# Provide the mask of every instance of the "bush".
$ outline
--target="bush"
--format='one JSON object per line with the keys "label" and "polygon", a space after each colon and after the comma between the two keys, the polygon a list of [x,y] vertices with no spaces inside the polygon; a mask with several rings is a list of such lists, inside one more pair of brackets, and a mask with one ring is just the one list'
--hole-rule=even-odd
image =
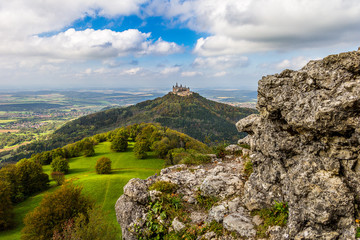
{"label": "bush", "polygon": [[37,192],[43,191],[49,187],[49,176],[43,172],[42,166],[40,163],[27,159],[23,159],[16,164],[15,174],[16,178],[16,184],[18,189],[17,196],[27,197]]}
{"label": "bush", "polygon": [[165,193],[173,193],[177,190],[178,186],[176,184],[166,181],[158,181],[154,183],[149,187],[149,190],[156,190]]}
{"label": "bush", "polygon": [[126,151],[126,150],[128,146],[128,142],[126,137],[120,135],[116,135],[111,143],[111,150],[118,152],[122,152]]}
{"label": "bush", "polygon": [[2,181],[0,179],[0,231],[2,231],[8,229],[12,227],[14,223],[14,217],[13,208],[11,200],[11,190],[10,185],[8,182]]}
{"label": "bush", "polygon": [[35,208],[32,212],[28,213],[24,219],[25,226],[22,231],[21,239],[26,240],[47,240],[52,238],[54,231],[62,232],[62,226],[65,222],[82,214],[87,215],[87,213],[93,206],[93,202],[81,193],[82,189],[81,187],[75,186],[70,184],[66,184],[52,193],[45,195],[39,206]]}
{"label": "bush", "polygon": [[64,173],[60,172],[55,171],[57,172],[52,172],[51,175],[52,179],[56,182],[58,186],[62,185],[65,181]]}
{"label": "bush", "polygon": [[139,159],[143,159],[147,157],[147,155],[146,151],[148,148],[148,144],[146,142],[142,141],[138,142],[137,141],[134,145],[134,149],[133,150],[135,157]]}
{"label": "bush", "polygon": [[246,178],[249,178],[251,174],[253,171],[253,165],[251,161],[249,159],[246,163],[245,161],[244,168],[244,173]]}
{"label": "bush", "polygon": [[86,240],[97,240],[108,239],[110,240],[119,239],[119,234],[118,234],[114,225],[109,223],[105,216],[104,212],[99,208],[94,208],[88,211],[87,216],[81,213],[79,216],[74,219],[69,220],[64,223],[62,227],[62,232],[55,231],[52,240],[77,240],[81,239]]}
{"label": "bush", "polygon": [[106,157],[100,157],[102,158],[98,159],[96,164],[95,169],[98,175],[99,174],[110,174],[111,172],[111,163],[112,163],[110,159]]}
{"label": "bush", "polygon": [[85,141],[83,144],[82,149],[83,147],[83,155],[86,157],[94,156],[95,154],[94,146],[92,142],[88,141]]}
{"label": "bush", "polygon": [[181,164],[194,165],[198,165],[208,163],[211,161],[211,157],[207,155],[201,154],[190,154],[184,158],[180,161]]}
{"label": "bush", "polygon": [[69,163],[67,159],[61,157],[57,157],[52,161],[51,166],[53,172],[61,172],[65,174],[68,173],[69,169]]}
{"label": "bush", "polygon": [[258,215],[264,220],[263,224],[258,226],[257,229],[257,235],[262,238],[267,237],[267,229],[271,226],[284,226],[287,224],[288,214],[289,213],[288,206],[287,202],[279,202],[275,201],[273,206],[272,207],[254,211],[253,210],[252,215]]}

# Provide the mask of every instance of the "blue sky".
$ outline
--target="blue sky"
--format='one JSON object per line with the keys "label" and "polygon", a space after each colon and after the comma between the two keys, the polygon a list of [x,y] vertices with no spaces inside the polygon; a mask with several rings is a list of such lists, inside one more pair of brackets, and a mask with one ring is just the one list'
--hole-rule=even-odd
{"label": "blue sky", "polygon": [[265,75],[277,73],[287,68],[298,70],[312,59],[319,59],[331,54],[355,50],[360,46],[360,4],[355,0],[167,0],[46,0],[21,0],[0,2],[0,83],[3,89],[58,89],[81,88],[85,89],[126,88],[170,88],[176,81],[195,88],[224,88],[256,90],[258,80]]}

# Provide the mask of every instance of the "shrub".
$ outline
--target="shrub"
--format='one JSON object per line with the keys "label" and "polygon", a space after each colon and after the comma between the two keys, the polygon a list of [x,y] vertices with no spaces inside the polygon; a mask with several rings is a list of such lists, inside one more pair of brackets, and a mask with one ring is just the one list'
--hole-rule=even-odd
{"label": "shrub", "polygon": [[52,179],[56,182],[58,186],[62,185],[65,181],[64,173],[56,171],[57,172],[52,172],[51,175]]}
{"label": "shrub", "polygon": [[116,135],[112,141],[111,144],[111,150],[118,152],[122,152],[126,151],[127,147],[128,147],[128,143],[127,138],[121,135]]}
{"label": "shrub", "polygon": [[0,231],[8,229],[12,227],[14,222],[14,217],[13,208],[11,200],[11,191],[10,184],[7,182],[0,180]]}
{"label": "shrub", "polygon": [[251,174],[253,171],[253,165],[251,161],[249,159],[246,163],[245,161],[244,168],[244,173],[246,178],[249,178]]}
{"label": "shrub", "polygon": [[43,191],[49,187],[49,176],[43,172],[42,166],[40,163],[27,159],[23,159],[16,164],[15,173],[16,179],[16,183],[18,190],[16,194],[20,197],[27,197],[37,192]]}
{"label": "shrub", "polygon": [[184,158],[180,161],[180,163],[190,165],[198,165],[208,163],[210,162],[211,158],[210,156],[202,154],[190,154]]}
{"label": "shrub", "polygon": [[57,157],[52,161],[51,165],[52,171],[57,172],[61,172],[65,174],[68,173],[69,169],[69,163],[67,159],[61,157]]}
{"label": "shrub", "polygon": [[26,240],[43,240],[52,239],[54,231],[62,232],[62,226],[65,222],[82,214],[87,215],[88,210],[93,207],[93,202],[81,193],[82,188],[71,184],[66,184],[52,193],[45,195],[39,206],[35,208],[32,212],[28,213],[24,219],[25,226],[22,231],[21,239]]}
{"label": "shrub", "polygon": [[148,144],[146,142],[142,141],[135,143],[133,151],[136,158],[141,159],[143,159],[147,157],[147,155],[146,151],[148,148]]}
{"label": "shrub", "polygon": [[200,191],[198,191],[196,197],[197,202],[201,208],[203,208],[207,210],[209,210],[213,207],[215,203],[219,201],[220,200],[216,197],[210,196],[203,196]]}
{"label": "shrub", "polygon": [[155,190],[160,191],[164,193],[172,193],[176,191],[178,187],[176,184],[170,182],[164,181],[158,181],[154,183],[149,187],[149,190]]}
{"label": "shrub", "polygon": [[83,144],[83,155],[86,157],[94,156],[95,154],[94,145],[93,143],[89,141],[85,141]]}
{"label": "shrub", "polygon": [[110,174],[111,172],[111,163],[112,163],[110,159],[106,157],[100,157],[102,158],[98,159],[96,164],[95,169],[98,175],[99,174]]}
{"label": "shrub", "polygon": [[95,207],[88,211],[87,215],[80,213],[79,216],[74,219],[71,219],[65,222],[62,226],[62,232],[55,230],[52,240],[77,240],[81,239],[85,240],[97,240],[108,239],[110,240],[119,239],[119,235],[114,225],[108,222],[103,211],[97,207]]}
{"label": "shrub", "polygon": [[257,235],[262,238],[267,236],[266,232],[269,227],[272,226],[278,225],[279,226],[285,226],[287,222],[289,209],[288,211],[288,206],[287,202],[279,202],[275,201],[273,206],[272,207],[254,211],[253,210],[252,215],[258,215],[264,220],[263,224],[258,226],[257,229]]}

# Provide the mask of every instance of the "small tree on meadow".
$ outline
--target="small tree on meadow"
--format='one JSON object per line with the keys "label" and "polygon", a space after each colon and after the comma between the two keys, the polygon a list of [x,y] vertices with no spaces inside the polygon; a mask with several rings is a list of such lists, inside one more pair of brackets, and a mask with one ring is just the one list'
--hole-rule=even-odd
{"label": "small tree on meadow", "polygon": [[100,157],[102,158],[98,159],[96,164],[95,169],[98,175],[99,174],[110,174],[111,172],[111,163],[112,163],[110,159],[106,157]]}
{"label": "small tree on meadow", "polygon": [[148,144],[146,142],[142,141],[138,142],[137,141],[134,145],[134,149],[133,150],[135,157],[139,159],[143,159],[147,157],[147,155],[146,151],[148,148]]}
{"label": "small tree on meadow", "polygon": [[67,159],[61,157],[57,157],[52,161],[51,166],[53,172],[61,172],[65,174],[68,173],[69,169],[69,163]]}
{"label": "small tree on meadow", "polygon": [[128,147],[128,143],[127,138],[121,135],[116,135],[112,141],[111,144],[111,150],[118,152],[122,152],[126,151],[127,147]]}
{"label": "small tree on meadow", "polygon": [[34,209],[33,211],[28,213],[24,219],[25,226],[22,231],[21,240],[47,240],[52,238],[55,231],[62,232],[62,225],[69,220],[75,218],[81,214],[87,215],[87,212],[94,206],[93,201],[89,199],[89,197],[85,196],[81,193],[82,189],[81,187],[70,184],[65,184],[55,191],[44,196],[39,206]]}
{"label": "small tree on meadow", "polygon": [[62,185],[65,181],[65,177],[63,172],[54,171],[56,172],[52,172],[51,175],[52,179],[56,182],[58,186]]}

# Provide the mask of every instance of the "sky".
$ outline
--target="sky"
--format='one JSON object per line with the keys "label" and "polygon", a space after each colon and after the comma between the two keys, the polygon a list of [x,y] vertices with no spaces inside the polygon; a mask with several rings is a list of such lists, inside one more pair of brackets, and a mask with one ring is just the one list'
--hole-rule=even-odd
{"label": "sky", "polygon": [[256,90],[258,81],[262,76],[278,73],[285,69],[297,70],[304,66],[309,60],[322,58],[330,54],[356,50],[360,45],[360,4],[358,0],[60,0],[0,0],[0,90],[13,89],[103,89],[140,88],[144,89],[169,88],[177,82],[195,88],[230,89]]}

